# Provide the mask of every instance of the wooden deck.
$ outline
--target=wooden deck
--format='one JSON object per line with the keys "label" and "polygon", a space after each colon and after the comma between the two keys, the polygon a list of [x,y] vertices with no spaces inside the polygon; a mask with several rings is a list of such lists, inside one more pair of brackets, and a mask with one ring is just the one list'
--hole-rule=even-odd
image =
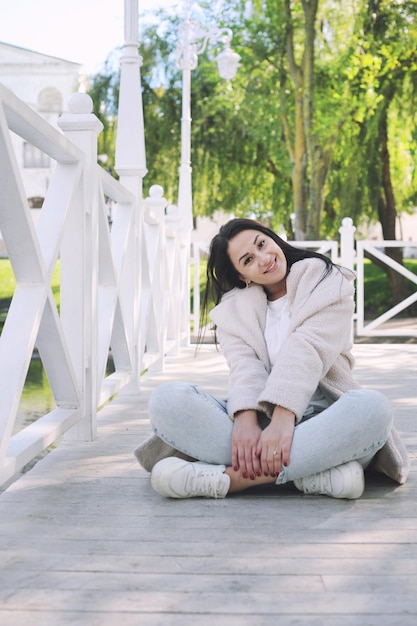
{"label": "wooden deck", "polygon": [[100,413],[98,437],[93,443],[64,442],[0,496],[0,625],[5,626],[60,626],[70,624],[85,626],[248,626],[395,626],[415,626],[417,613],[417,403],[416,394],[417,344],[362,344],[355,347],[358,377],[363,385],[383,391],[394,403],[396,427],[402,432],[413,460],[409,482],[400,487],[382,476],[369,477],[364,497],[354,502],[301,495],[292,485],[231,496],[223,500],[196,499],[180,501],[164,499],[151,490],[147,474],[132,455],[135,447],[150,431],[146,408],[150,391],[163,380],[172,378],[196,381],[215,393],[225,395],[226,369],[222,358],[211,344],[204,346],[196,359],[192,347],[177,358],[168,358],[166,372],[145,378],[140,397],[120,397]]}

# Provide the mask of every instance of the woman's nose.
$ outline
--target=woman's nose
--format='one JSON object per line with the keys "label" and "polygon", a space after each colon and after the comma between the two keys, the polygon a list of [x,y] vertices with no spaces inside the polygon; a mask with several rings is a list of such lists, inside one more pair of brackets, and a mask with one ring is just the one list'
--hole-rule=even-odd
{"label": "woman's nose", "polygon": [[263,267],[267,266],[269,262],[269,258],[267,254],[262,254],[261,252],[259,259],[259,264]]}

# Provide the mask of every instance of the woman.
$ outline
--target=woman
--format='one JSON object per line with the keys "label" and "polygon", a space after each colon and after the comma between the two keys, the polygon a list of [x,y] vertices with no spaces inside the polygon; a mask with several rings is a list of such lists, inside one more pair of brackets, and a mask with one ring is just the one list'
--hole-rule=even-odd
{"label": "woman", "polygon": [[353,273],[332,263],[325,255],[293,247],[263,225],[249,219],[234,219],[224,225],[212,241],[207,269],[207,286],[203,309],[207,309],[208,297],[213,296],[216,305],[211,312],[220,346],[230,369],[228,402],[215,398],[193,384],[176,382],[161,385],[152,395],[149,403],[150,418],[155,435],[136,450],[137,459],[151,472],[151,485],[161,495],[177,498],[200,496],[219,498],[251,487],[273,483],[280,485],[291,481],[303,493],[351,499],[360,497],[364,489],[364,469],[371,464],[401,484],[409,472],[407,453],[392,423],[391,409],[385,397],[378,392],[361,389],[352,374],[351,329],[353,310]]}

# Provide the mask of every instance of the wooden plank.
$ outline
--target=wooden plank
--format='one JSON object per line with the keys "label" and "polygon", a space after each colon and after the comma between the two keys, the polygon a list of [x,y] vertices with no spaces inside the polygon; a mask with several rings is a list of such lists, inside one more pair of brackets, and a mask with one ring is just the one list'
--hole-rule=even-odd
{"label": "wooden plank", "polygon": [[[140,397],[121,395],[98,415],[98,438],[92,442],[64,442],[0,496],[0,619],[3,626],[24,626],[34,620],[43,626],[78,624],[93,626],[213,625],[220,626],[304,625],[313,626],[412,626],[417,614],[417,473],[413,465],[409,481],[401,487],[381,476],[369,476],[364,496],[355,502],[303,496],[290,485],[253,490],[221,500],[197,499],[182,501],[163,499],[151,490],[147,474],[137,463],[132,450],[150,431],[146,407],[151,390],[166,379],[192,380],[221,395],[225,395],[226,369],[222,356],[209,344],[196,357],[192,346],[178,357],[167,357],[165,371],[152,373],[143,379]],[[406,438],[414,459],[417,452],[417,436],[415,384],[417,345],[356,345],[359,378],[366,386],[381,389],[393,402],[396,425]]]}

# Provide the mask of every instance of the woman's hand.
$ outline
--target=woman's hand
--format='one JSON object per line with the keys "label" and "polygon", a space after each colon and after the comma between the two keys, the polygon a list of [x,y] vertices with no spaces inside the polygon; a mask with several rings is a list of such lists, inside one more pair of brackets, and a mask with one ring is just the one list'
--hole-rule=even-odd
{"label": "woman's hand", "polygon": [[260,456],[262,471],[265,476],[278,476],[281,470],[282,466],[287,466],[289,462],[295,423],[295,415],[290,411],[279,406],[276,406],[273,413],[270,424],[262,431],[256,451],[257,458]]}
{"label": "woman's hand", "polygon": [[250,477],[252,480],[261,475],[261,466],[259,456],[255,454],[262,431],[258,422],[256,411],[251,410],[237,412],[234,417],[234,425],[232,435],[232,467],[237,472],[240,468],[241,473],[244,478]]}

